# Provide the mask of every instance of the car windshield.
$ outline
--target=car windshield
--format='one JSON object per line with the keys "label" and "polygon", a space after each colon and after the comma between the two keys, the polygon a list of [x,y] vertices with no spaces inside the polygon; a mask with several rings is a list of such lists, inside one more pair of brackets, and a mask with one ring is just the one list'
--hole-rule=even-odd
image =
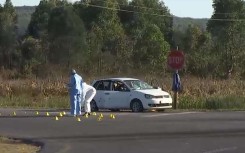
{"label": "car windshield", "polygon": [[140,80],[126,80],[124,81],[131,89],[136,90],[143,90],[150,89],[154,89],[151,85],[147,84],[147,83]]}

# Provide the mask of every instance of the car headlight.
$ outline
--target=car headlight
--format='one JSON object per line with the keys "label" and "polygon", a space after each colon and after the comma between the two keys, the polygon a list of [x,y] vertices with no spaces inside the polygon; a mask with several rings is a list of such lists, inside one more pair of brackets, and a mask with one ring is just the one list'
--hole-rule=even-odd
{"label": "car headlight", "polygon": [[145,98],[147,99],[151,99],[155,97],[154,96],[147,94],[145,94]]}

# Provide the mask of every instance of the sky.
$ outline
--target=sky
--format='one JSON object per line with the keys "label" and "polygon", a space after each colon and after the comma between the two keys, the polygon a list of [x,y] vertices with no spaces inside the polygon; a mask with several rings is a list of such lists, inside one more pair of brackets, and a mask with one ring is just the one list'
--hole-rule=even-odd
{"label": "sky", "polygon": [[[182,17],[201,18],[210,18],[213,12],[212,4],[212,0],[163,0],[166,6],[170,9],[170,13],[176,16]],[[12,0],[13,5],[16,6],[35,6],[39,4],[40,0]],[[5,0],[0,0],[0,4],[4,4]],[[76,1],[74,0],[68,0],[71,1]]]}

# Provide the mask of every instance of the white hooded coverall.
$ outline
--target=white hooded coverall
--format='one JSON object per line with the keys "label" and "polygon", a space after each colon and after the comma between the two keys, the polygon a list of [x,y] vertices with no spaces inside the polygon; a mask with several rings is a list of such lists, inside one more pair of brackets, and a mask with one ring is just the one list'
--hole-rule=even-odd
{"label": "white hooded coverall", "polygon": [[96,89],[92,86],[89,85],[84,82],[82,84],[82,91],[83,89],[82,95],[82,99],[84,103],[84,110],[86,113],[90,113],[91,111],[90,103],[93,99],[96,94]]}

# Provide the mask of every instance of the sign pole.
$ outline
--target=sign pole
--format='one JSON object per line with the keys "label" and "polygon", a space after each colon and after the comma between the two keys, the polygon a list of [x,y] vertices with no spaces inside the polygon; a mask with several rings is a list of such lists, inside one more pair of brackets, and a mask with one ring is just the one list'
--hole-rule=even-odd
{"label": "sign pole", "polygon": [[[173,104],[173,109],[177,109],[178,97],[178,91],[176,90],[174,90]],[[176,70],[174,74],[174,77],[177,73],[178,75],[178,70]],[[175,77],[172,78],[175,79]]]}
{"label": "sign pole", "polygon": [[[175,109],[177,109],[178,99],[178,90],[174,90],[173,104],[173,109],[177,110]],[[178,75],[178,69],[176,69],[174,74],[172,75],[174,76],[173,79],[177,79],[176,78],[177,73]],[[178,45],[176,49],[178,52]],[[175,81],[176,81],[177,80],[175,80]]]}
{"label": "sign pole", "polygon": [[181,89],[181,84],[180,77],[178,73],[181,68],[183,67],[184,63],[184,55],[183,51],[180,51],[177,45],[177,48],[173,50],[169,53],[167,62],[169,67],[174,70],[173,79],[172,90],[174,94],[173,97],[173,102],[172,107],[173,109],[177,109],[178,99],[178,93]]}
{"label": "sign pole", "polygon": [[[173,109],[177,109],[178,99],[178,90],[175,90],[174,94],[174,98],[175,108]],[[175,70],[175,74],[178,74],[179,71],[177,70],[179,69]],[[177,46],[176,48],[177,52],[179,50],[179,46]]]}

